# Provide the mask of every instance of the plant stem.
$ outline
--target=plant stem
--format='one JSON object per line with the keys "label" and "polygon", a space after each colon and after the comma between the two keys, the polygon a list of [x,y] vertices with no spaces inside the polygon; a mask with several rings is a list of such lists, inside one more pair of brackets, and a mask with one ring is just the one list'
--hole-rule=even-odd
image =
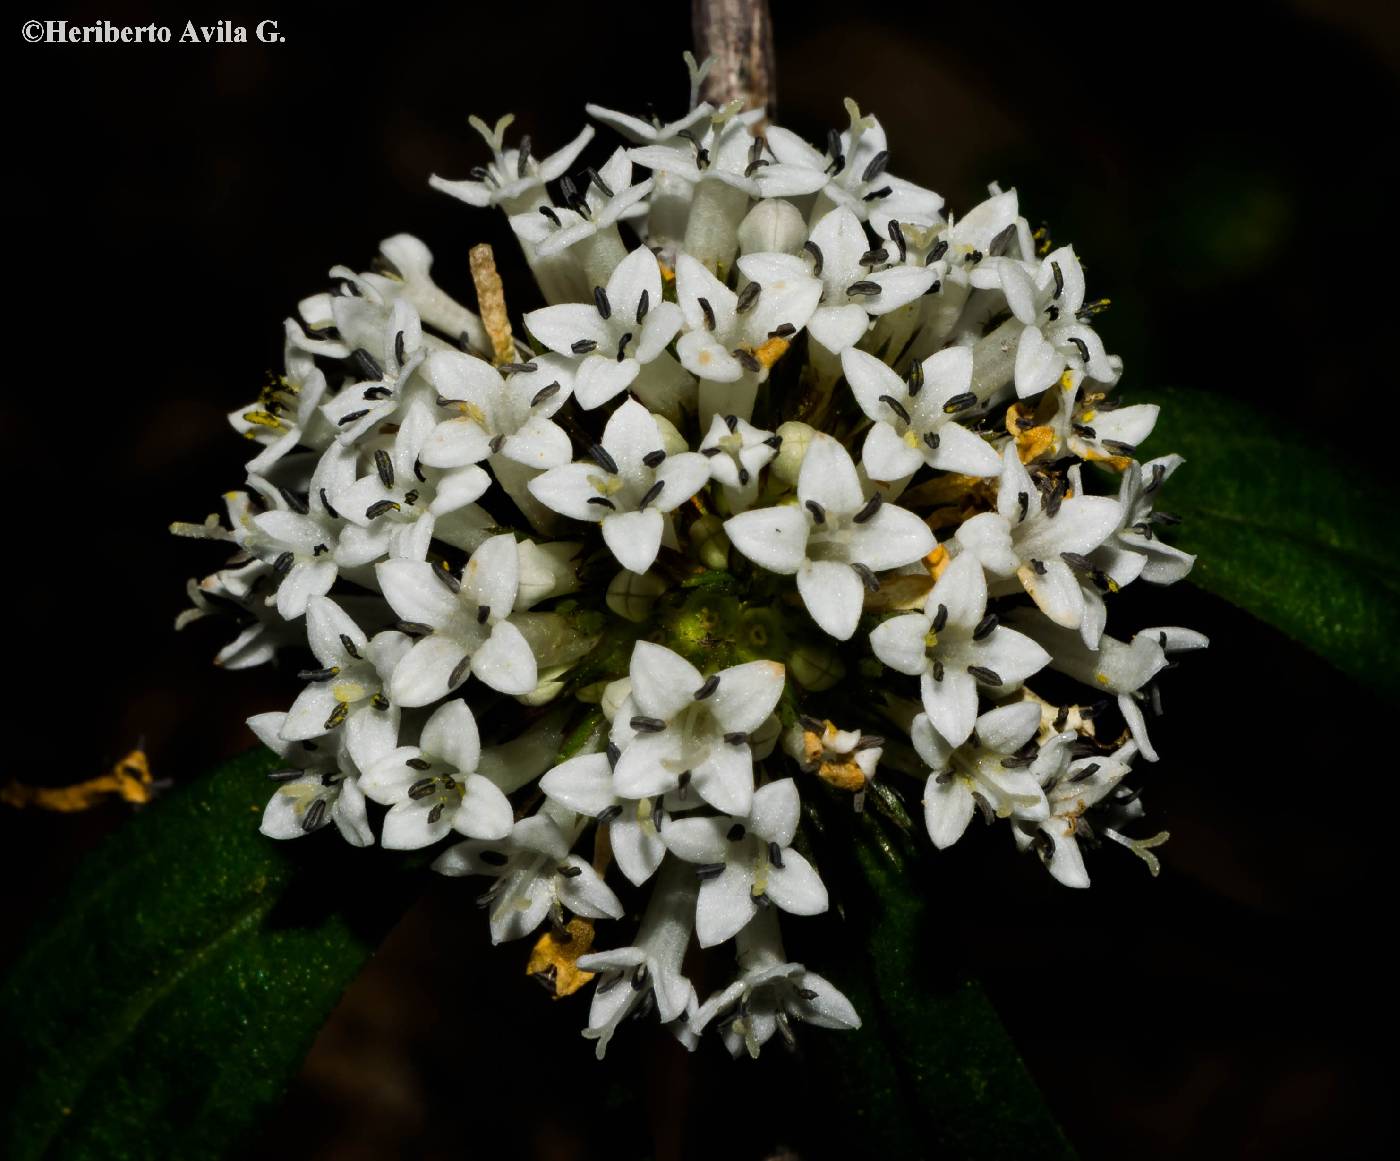
{"label": "plant stem", "polygon": [[741,100],[746,108],[764,107],[772,115],[776,98],[776,86],[771,14],[767,0],[694,0],[692,10],[693,33],[699,58],[714,57],[715,62],[704,82],[702,93],[705,99],[720,107],[735,99]]}

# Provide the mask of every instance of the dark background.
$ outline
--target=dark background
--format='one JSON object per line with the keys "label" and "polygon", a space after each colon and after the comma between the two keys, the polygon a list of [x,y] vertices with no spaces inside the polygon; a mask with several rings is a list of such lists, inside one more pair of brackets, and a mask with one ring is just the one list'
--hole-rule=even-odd
{"label": "dark background", "polygon": [[[93,777],[142,739],[158,777],[182,779],[248,746],[244,717],[290,703],[296,679],[271,669],[224,674],[208,666],[226,627],[207,620],[175,636],[184,580],[217,565],[220,548],[168,538],[166,524],[216,511],[248,451],[223,422],[280,360],[281,320],[340,261],[363,269],[380,239],[407,230],[434,248],[438,281],[469,302],[468,246],[495,242],[516,312],[529,284],[502,219],[429,190],[429,172],[463,178],[485,151],[464,116],[512,111],[543,153],[575,134],[585,101],[672,116],[685,104],[688,5],[575,3],[366,12],[219,12],[239,24],[275,16],[288,43],[270,46],[12,46],[9,69],[11,363],[4,416],[10,538],[2,607],[10,609],[5,776],[54,785]],[[884,121],[896,171],[967,209],[993,179],[1020,188],[1024,213],[1082,254],[1093,293],[1115,301],[1099,329],[1129,368],[1124,383],[1183,383],[1254,400],[1335,442],[1359,445],[1391,402],[1388,274],[1399,37],[1385,6],[1325,3],[1144,7],[794,4],[776,3],[779,120],[819,143],[849,94]],[[1153,820],[1174,833],[1157,881],[1121,851],[1099,857],[1091,892],[1069,893],[986,834],[942,857],[931,888],[951,895],[940,939],[975,963],[1065,1128],[1087,1157],[1359,1155],[1387,1117],[1381,1085],[1388,970],[1380,952],[1386,732],[1357,729],[1385,709],[1274,633],[1181,586],[1142,610],[1210,632],[1215,645],[1172,677],[1148,797]],[[825,1157],[810,1064],[772,1046],[761,1065],[729,1065],[712,1042],[684,1068],[667,1044],[620,1038],[605,1070],[584,1062],[582,999],[555,1007],[520,972],[518,947],[488,954],[483,922],[456,884],[439,885],[350,993],[259,1151],[276,1156],[669,1156],[684,1137],[693,1156],[761,1157],[785,1143],[804,1157]],[[0,846],[25,876],[3,937],[8,951],[75,857],[126,816],[114,806],[81,816],[0,815]],[[33,17],[180,24],[197,12],[75,4]],[[425,1003],[422,978],[457,980],[452,1004]],[[640,1090],[653,1115],[616,1114]]]}

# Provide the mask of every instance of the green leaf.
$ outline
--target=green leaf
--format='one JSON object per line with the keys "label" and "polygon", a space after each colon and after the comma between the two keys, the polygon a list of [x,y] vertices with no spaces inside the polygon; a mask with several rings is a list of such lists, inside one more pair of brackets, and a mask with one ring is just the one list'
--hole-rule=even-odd
{"label": "green leaf", "polygon": [[[1346,673],[1392,697],[1400,695],[1400,549],[1393,534],[1392,493],[1368,462],[1347,463],[1329,444],[1325,429],[1305,430],[1241,402],[1202,391],[1176,388],[1134,393],[1131,401],[1156,401],[1163,409],[1146,451],[1154,456],[1177,451],[1187,462],[1162,488],[1161,505],[1185,519],[1169,536],[1171,542],[1199,556],[1190,580],[1288,634]],[[1339,422],[1320,408],[1311,421],[1319,425]]]}
{"label": "green leaf", "polygon": [[383,851],[349,849],[330,829],[290,844],[268,840],[256,829],[277,758],[260,751],[245,755],[137,815],[80,865],[67,897],[52,908],[49,925],[37,931],[0,992],[0,1021],[7,1031],[5,1155],[17,1161],[45,1157],[209,1157],[226,1151],[282,1093],[340,994],[414,895],[405,865]]}
{"label": "green leaf", "polygon": [[933,897],[916,844],[897,824],[868,808],[852,825],[848,795],[821,804],[830,822],[830,843],[818,833],[814,845],[824,879],[840,888],[846,955],[832,973],[863,1017],[860,1031],[804,1037],[803,1044],[822,1054],[841,1081],[841,1104],[854,1125],[851,1154],[874,1157],[1007,1158],[1066,1161],[1075,1155],[1048,1109],[981,985],[957,966],[958,949],[947,944],[923,900]]}

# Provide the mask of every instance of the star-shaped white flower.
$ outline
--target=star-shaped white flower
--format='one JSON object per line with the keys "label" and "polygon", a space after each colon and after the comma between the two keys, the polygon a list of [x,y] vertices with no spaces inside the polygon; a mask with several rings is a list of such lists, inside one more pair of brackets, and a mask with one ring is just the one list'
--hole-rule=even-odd
{"label": "star-shaped white flower", "polygon": [[297,343],[302,331],[294,319],[285,321],[284,373],[270,380],[254,403],[239,408],[229,414],[229,421],[236,431],[261,445],[261,451],[245,465],[249,475],[265,475],[289,452],[298,446],[323,448],[335,433],[319,410],[327,385],[324,373],[318,368],[312,355]]}
{"label": "star-shaped white flower", "polygon": [[578,957],[578,968],[598,974],[584,1038],[597,1040],[596,1056],[602,1060],[614,1032],[627,1017],[653,1007],[662,1024],[679,1020],[696,1001],[693,987],[682,971],[683,960],[693,932],[697,886],[691,870],[673,858],[655,884],[634,945]]}
{"label": "star-shaped white flower", "polygon": [[932,551],[937,541],[925,523],[912,513],[874,496],[866,501],[855,466],[845,448],[830,436],[819,434],[813,437],[802,462],[797,485],[798,503],[754,510],[731,517],[723,526],[733,546],[758,566],[783,575],[794,575],[807,611],[824,631],[841,640],[850,639],[858,623],[866,589],[879,588],[876,573],[908,565]]}
{"label": "star-shaped white flower", "polygon": [[424,636],[413,644],[394,670],[390,687],[393,700],[406,707],[424,706],[441,699],[464,682],[470,673],[499,692],[518,695],[533,691],[538,681],[537,660],[518,622],[529,615],[515,613],[519,592],[519,554],[512,534],[502,534],[486,540],[467,562],[460,580],[446,570],[425,561],[388,561],[376,567],[376,575],[385,598],[398,616]]}
{"label": "star-shaped white flower", "polygon": [[575,756],[549,770],[540,781],[540,789],[551,799],[568,808],[608,826],[611,848],[619,868],[627,879],[638,886],[647,881],[661,863],[665,850],[657,826],[657,807],[651,798],[629,798],[618,794],[613,775],[613,765],[617,752],[614,748],[609,752]]}
{"label": "star-shaped white flower", "polygon": [[322,413],[336,431],[338,441],[349,445],[393,414],[427,353],[417,311],[404,299],[398,299],[387,310],[376,300],[380,297],[361,281],[357,285],[365,288],[360,295],[343,294],[333,298],[336,324],[351,351],[350,358],[357,378],[322,405]]}
{"label": "star-shaped white flower", "polygon": [[995,614],[986,614],[987,588],[981,564],[969,553],[951,561],[929,594],[924,612],[897,616],[882,623],[871,634],[871,648],[879,659],[897,671],[921,678],[921,695],[926,715],[950,745],[960,746],[971,734],[977,719],[979,682],[1000,695],[1018,686],[1051,660],[1045,650],[1021,633],[999,625]]}
{"label": "star-shaped white flower", "polygon": [[406,634],[394,631],[381,632],[371,640],[332,599],[320,595],[309,600],[306,617],[307,641],[321,668],[300,674],[309,683],[297,697],[283,722],[281,736],[288,741],[310,740],[344,727],[346,748],[361,771],[396,746],[400,707],[386,689],[390,675],[411,644]]}
{"label": "star-shaped white flower", "polygon": [[500,205],[509,213],[518,212],[543,195],[545,183],[556,181],[567,172],[594,135],[594,129],[588,125],[565,147],[540,161],[532,156],[529,137],[522,138],[519,148],[507,149],[504,145],[504,133],[514,120],[513,115],[507,114],[498,120],[493,129],[477,116],[469,117],[469,123],[485,140],[492,153],[492,161],[474,169],[470,180],[450,181],[433,174],[428,182],[431,186],[476,207]]}
{"label": "star-shaped white flower", "polygon": [[436,351],[428,358],[424,374],[435,385],[442,406],[459,413],[435,425],[421,449],[422,464],[443,469],[459,469],[497,455],[537,471],[568,462],[571,451],[568,435],[551,419],[567,401],[574,387],[574,370],[566,359],[551,355],[535,357],[511,370],[507,378],[485,360],[451,351]]}
{"label": "star-shaped white flower", "polygon": [[529,482],[529,492],[545,506],[570,518],[602,524],[603,539],[621,566],[633,572],[644,573],[656,559],[667,526],[664,515],[692,498],[710,477],[708,463],[702,455],[688,452],[666,456],[663,437],[656,420],[641,403],[630,399],[617,408],[607,422],[600,444],[591,449],[592,459],[552,468]]}
{"label": "star-shaped white flower", "polygon": [[624,912],[621,902],[585,858],[569,853],[581,830],[572,813],[547,804],[539,813],[516,822],[509,836],[501,840],[467,840],[450,847],[432,863],[434,870],[448,876],[485,875],[497,880],[484,899],[489,908],[493,944],[523,937],[534,931],[550,912],[562,927],[564,908],[584,918],[620,918]]}
{"label": "star-shaped white flower", "polygon": [[910,737],[918,754],[932,772],[926,783],[924,801],[926,827],[935,846],[942,850],[959,840],[980,805],[987,817],[1015,818],[1036,823],[1049,817],[1048,804],[1034,768],[1039,751],[1034,739],[1042,721],[1039,706],[1027,700],[987,711],[977,719],[973,740],[961,746],[950,746],[923,713],[915,716]]}
{"label": "star-shaped white flower", "polygon": [[641,640],[634,646],[630,666],[631,690],[613,724],[611,739],[620,752],[612,778],[617,795],[628,800],[646,799],[687,788],[719,810],[735,814],[747,813],[754,793],[750,737],[772,713],[784,689],[784,667],[775,661],[753,661],[734,666],[706,677],[680,655],[660,645]]}
{"label": "star-shaped white flower", "polygon": [[617,264],[605,287],[595,288],[592,304],[566,303],[539,309],[524,316],[528,331],[558,355],[580,357],[573,393],[580,406],[590,411],[629,389],[650,408],[677,420],[692,394],[693,382],[666,349],[683,323],[680,307],[664,300],[660,269],[654,253],[640,246]]}
{"label": "star-shaped white flower", "polygon": [[1142,629],[1128,643],[1103,634],[1095,647],[1088,646],[1080,635],[1036,617],[1027,610],[1013,610],[1006,619],[1045,647],[1050,655],[1049,667],[1067,675],[1102,694],[1116,696],[1118,708],[1145,760],[1155,762],[1159,758],[1149,739],[1145,717],[1139,703],[1152,679],[1169,665],[1168,652],[1207,648],[1209,638],[1193,630],[1175,627]]}
{"label": "star-shaped white flower", "polygon": [[1105,383],[1115,377],[1100,336],[1077,316],[1084,304],[1085,284],[1082,269],[1071,248],[1065,246],[1048,254],[1037,267],[1008,258],[1000,264],[1000,283],[1014,317],[1025,326],[1019,337],[1015,363],[1016,393],[1022,398],[1040,393],[1057,382],[1067,367],[1082,371],[1091,378]]}
{"label": "star-shaped white flower", "polygon": [[775,912],[763,909],[736,936],[739,976],[733,983],[707,1000],[689,1020],[697,1036],[713,1022],[717,1022],[728,1050],[735,1058],[745,1051],[756,1060],[762,1047],[779,1030],[790,1045],[794,1042],[791,1023],[796,1020],[831,1029],[858,1029],[862,1022],[848,999],[825,978],[797,963],[787,962]]}
{"label": "star-shaped white flower", "polygon": [[1123,472],[1118,498],[1120,508],[1119,529],[1090,557],[1120,586],[1138,577],[1155,584],[1171,584],[1184,578],[1194,565],[1195,557],[1161,541],[1154,533],[1154,527],[1174,524],[1176,517],[1153,511],[1160,487],[1184,461],[1179,455],[1168,455],[1141,464],[1134,462]]}
{"label": "star-shaped white flower", "polygon": [[757,497],[761,472],[776,456],[781,445],[781,438],[771,432],[756,427],[744,419],[733,415],[723,416],[715,415],[698,452],[709,460],[710,478],[721,484],[726,502],[731,512],[740,512],[748,509]]}
{"label": "star-shaped white flower", "polygon": [[255,715],[246,722],[258,738],[290,767],[271,776],[279,786],[265,808],[260,827],[261,833],[275,839],[297,838],[333,822],[344,839],[352,845],[362,847],[374,844],[373,834],[368,823],[364,796],[357,783],[357,772],[341,738],[336,744],[286,740],[281,735],[287,714],[276,712]]}
{"label": "star-shaped white flower", "polygon": [[625,150],[619,148],[598,171],[586,170],[583,189],[579,189],[572,179],[566,178],[561,183],[566,205],[541,205],[532,212],[515,214],[509,220],[518,237],[542,258],[561,253],[644,209],[642,202],[651,191],[653,182],[649,179],[636,184],[632,183],[632,164]]}
{"label": "star-shaped white flower", "polygon": [[872,318],[883,316],[918,299],[932,288],[937,280],[936,270],[906,265],[889,265],[887,256],[871,264],[864,260],[884,252],[872,250],[860,219],[846,206],[827,212],[816,224],[805,247],[813,274],[823,282],[822,301],[806,324],[811,337],[835,354],[855,345],[864,336]]}
{"label": "star-shaped white flower", "polygon": [[476,720],[465,702],[456,698],[438,707],[423,726],[418,745],[398,747],[366,770],[359,786],[367,797],[391,808],[383,821],[382,844],[387,849],[416,849],[432,844],[454,830],[473,839],[498,840],[510,834],[514,821],[511,803],[495,784],[477,772],[481,751]]}
{"label": "star-shaped white flower", "polygon": [[[1093,835],[1083,815],[1107,797],[1130,771],[1132,758],[1138,753],[1136,744],[1130,740],[1111,754],[1073,757],[1072,744],[1078,735],[1069,733],[1052,740],[1042,747],[1042,758],[1036,762],[1037,774],[1049,801],[1050,817],[1035,824],[1023,824],[1014,831],[1019,848],[1035,848],[1052,876],[1066,886],[1084,888],[1090,884],[1077,838]],[[1044,762],[1046,752],[1054,749],[1055,760]]]}
{"label": "star-shaped white flower", "polygon": [[1077,630],[1085,616],[1085,598],[1078,579],[1066,556],[1073,560],[1093,552],[1117,529],[1119,503],[1106,497],[1082,496],[1061,500],[1058,492],[1048,496],[1035,487],[1018,456],[1014,442],[1005,447],[996,511],[976,514],[960,526],[954,538],[961,549],[974,555],[994,578],[1007,581],[1014,577],[1051,621]]}
{"label": "star-shaped white flower", "polygon": [[863,445],[862,462],[870,479],[891,482],[909,477],[921,467],[976,476],[998,475],[1002,464],[995,450],[985,441],[959,424],[955,416],[978,403],[970,390],[973,366],[972,354],[967,348],[955,347],[935,353],[917,365],[909,380],[902,379],[881,359],[852,347],[841,353],[843,371],[861,409],[874,422]]}
{"label": "star-shaped white flower", "polygon": [[795,915],[816,915],[828,909],[827,889],[810,863],[791,847],[799,817],[800,803],[796,784],[789,778],[770,783],[753,793],[752,810],[745,816],[667,818],[661,834],[669,850],[695,866],[701,883],[696,912],[696,933],[701,947],[711,947],[732,937],[755,916],[763,900]]}

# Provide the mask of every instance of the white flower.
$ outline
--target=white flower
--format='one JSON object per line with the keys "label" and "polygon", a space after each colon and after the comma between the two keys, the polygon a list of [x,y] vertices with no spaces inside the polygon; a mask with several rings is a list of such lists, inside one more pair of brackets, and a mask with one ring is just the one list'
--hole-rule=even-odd
{"label": "white flower", "polygon": [[249,717],[247,723],[259,740],[291,768],[270,775],[280,785],[264,809],[260,832],[274,839],[297,838],[333,822],[344,839],[353,846],[373,845],[373,834],[368,823],[364,797],[358,785],[354,764],[341,741],[336,744],[286,740],[281,736],[286,714],[274,712]]}
{"label": "white flower", "polygon": [[716,415],[711,422],[709,430],[700,445],[698,452],[709,460],[710,478],[722,486],[727,506],[731,512],[744,511],[752,505],[758,494],[760,473],[775,457],[782,442],[774,433],[755,427],[746,420],[733,415],[723,416]]}
{"label": "white flower", "polygon": [[1136,743],[1130,741],[1110,754],[1072,757],[1071,743],[1078,736],[1072,733],[1058,737],[1042,747],[1042,757],[1053,748],[1056,756],[1049,762],[1036,761],[1037,772],[1049,801],[1050,817],[1025,830],[1019,828],[1014,832],[1019,846],[1034,846],[1054,879],[1067,886],[1083,888],[1090,884],[1078,842],[1079,838],[1092,838],[1093,833],[1084,815],[1104,800],[1130,771],[1130,762],[1137,752]]}
{"label": "white flower", "polygon": [[483,137],[492,153],[492,161],[474,169],[471,180],[451,181],[434,175],[428,180],[431,186],[476,207],[502,205],[509,213],[517,212],[535,196],[543,196],[545,183],[557,180],[565,174],[595,134],[593,128],[587,125],[567,146],[542,160],[535,159],[531,153],[529,136],[522,138],[518,149],[504,148],[504,132],[515,119],[508,113],[498,120],[493,129],[477,116],[469,117],[469,124]]}
{"label": "white flower", "polygon": [[858,1029],[862,1022],[848,999],[825,978],[797,963],[787,962],[775,912],[763,909],[736,936],[739,977],[725,989],[709,998],[689,1020],[697,1036],[712,1022],[717,1020],[727,1048],[735,1058],[745,1051],[756,1060],[763,1045],[779,1030],[790,1045],[795,1042],[790,1023],[794,1020],[832,1029]]}
{"label": "white flower", "polygon": [[632,160],[662,175],[674,177],[696,186],[717,181],[752,197],[786,197],[814,193],[823,186],[825,178],[801,166],[788,165],[766,148],[765,139],[750,133],[751,113],[734,115],[732,107],[711,116],[709,125],[700,132],[688,129],[677,132],[685,141],[643,145],[628,152]]}
{"label": "white flower", "polygon": [[696,874],[702,879],[696,911],[696,934],[701,947],[711,947],[732,937],[754,917],[761,905],[772,904],[795,915],[816,915],[828,909],[827,889],[806,858],[791,848],[799,817],[799,796],[795,783],[789,777],[766,785],[753,793],[752,810],[745,816],[667,818],[662,827],[662,837],[670,851],[696,866]]}
{"label": "white flower", "polygon": [[664,516],[691,498],[707,480],[709,471],[706,459],[695,452],[666,456],[656,419],[638,402],[628,399],[609,418],[600,444],[591,449],[593,460],[554,467],[529,482],[529,492],[548,508],[574,519],[602,524],[603,539],[622,567],[640,574],[653,564],[667,527]]}
{"label": "white flower", "polygon": [[306,619],[308,645],[322,668],[300,674],[309,683],[291,706],[282,726],[281,737],[290,741],[310,740],[344,727],[346,749],[362,771],[396,745],[400,706],[385,690],[390,674],[410,647],[410,639],[402,632],[388,631],[377,634],[372,640],[329,597],[319,596],[309,600]]}
{"label": "white flower", "polygon": [[821,176],[820,188],[832,202],[871,222],[878,234],[884,235],[890,220],[926,227],[939,223],[943,199],[937,194],[886,173],[889,156],[885,133],[875,116],[862,116],[854,101],[845,100],[851,126],[842,134],[831,131],[825,156],[790,131],[774,126],[767,130],[768,143],[774,156],[785,166]]}
{"label": "white flower", "polygon": [[865,589],[879,587],[875,573],[908,565],[932,551],[936,540],[927,526],[912,513],[874,497],[865,500],[857,473],[848,452],[830,436],[816,435],[808,448],[798,477],[797,496],[799,503],[754,510],[731,517],[723,526],[733,546],[759,566],[782,575],[796,575],[798,590],[810,615],[823,630],[842,641],[851,638],[859,621]]}
{"label": "white flower", "polygon": [[816,224],[805,247],[811,260],[813,273],[824,283],[821,303],[806,324],[811,337],[832,352],[839,353],[856,344],[864,336],[872,318],[884,315],[918,299],[933,287],[937,279],[936,270],[905,265],[889,265],[887,257],[874,261],[883,251],[872,251],[861,221],[851,209],[843,206],[825,215]]}
{"label": "white flower", "polygon": [[559,355],[580,357],[573,393],[580,406],[590,411],[629,389],[652,409],[678,420],[691,395],[692,381],[666,349],[682,325],[681,309],[674,303],[663,301],[661,272],[654,253],[640,246],[616,265],[605,287],[595,287],[593,304],[566,303],[543,308],[525,315],[526,327],[537,339]]}
{"label": "white flower", "polygon": [[631,692],[614,720],[611,738],[620,751],[612,779],[618,796],[634,800],[693,789],[700,799],[727,813],[747,813],[754,793],[750,736],[761,727],[777,704],[784,688],[784,667],[775,661],[751,661],[705,676],[673,650],[641,640],[634,647],[630,664]]}
{"label": "white flower", "polygon": [[973,362],[968,348],[950,348],[936,353],[917,365],[909,381],[900,378],[887,364],[867,353],[851,347],[842,353],[842,366],[859,406],[873,422],[862,449],[862,462],[871,480],[892,481],[909,477],[921,467],[976,476],[998,475],[1002,461],[992,447],[957,422],[956,415],[977,403],[970,390]]}
{"label": "white flower", "polygon": [[694,988],[682,972],[682,963],[692,935],[697,887],[695,877],[684,865],[672,859],[655,884],[634,945],[580,956],[577,965],[580,969],[598,973],[584,1037],[597,1040],[596,1055],[602,1060],[614,1032],[625,1018],[653,1007],[661,1024],[679,1020],[695,1002]]}
{"label": "white flower", "polygon": [[929,594],[923,613],[900,615],[883,622],[871,633],[870,644],[878,659],[899,672],[920,677],[923,706],[930,721],[949,744],[958,747],[971,735],[977,716],[979,682],[1001,693],[1011,690],[1041,669],[1051,657],[1029,637],[998,624],[998,616],[986,614],[987,587],[981,564],[969,553],[951,561]]}
{"label": "white flower", "polygon": [[460,580],[444,569],[423,561],[388,561],[377,566],[376,575],[386,600],[402,620],[415,626],[423,636],[411,646],[392,673],[391,695],[398,704],[411,707],[428,705],[446,696],[473,674],[490,687],[509,694],[525,694],[534,689],[538,681],[537,660],[519,624],[528,614],[515,613],[519,590],[519,556],[513,535],[503,533],[484,542],[467,562]]}
{"label": "white flower", "polygon": [[567,403],[574,386],[573,368],[566,360],[553,356],[539,356],[512,369],[506,378],[486,361],[452,351],[441,351],[431,354],[424,371],[436,387],[440,403],[461,413],[435,425],[421,448],[422,464],[440,469],[461,469],[497,455],[539,471],[568,462],[572,450],[567,435],[551,418]]}
{"label": "white flower", "polygon": [[960,526],[954,539],[961,548],[977,557],[991,576],[1004,580],[1014,578],[1050,619],[1067,628],[1078,628],[1085,615],[1085,600],[1081,585],[1065,556],[1088,556],[1116,530],[1119,511],[1117,502],[1106,497],[1080,496],[1062,500],[1060,490],[1046,495],[1033,484],[1012,443],[1005,448],[996,511],[976,514]]}
{"label": "white flower", "polygon": [[632,165],[625,150],[617,149],[601,169],[587,171],[584,178],[584,188],[580,191],[571,179],[565,177],[561,183],[566,204],[562,206],[540,206],[536,212],[516,214],[510,220],[513,229],[523,241],[533,246],[540,258],[558,254],[590,238],[636,212],[643,199],[650,193],[653,182],[649,179],[634,185],[632,181]]}
{"label": "white flower", "polygon": [[289,621],[304,615],[309,599],[327,594],[337,579],[341,560],[340,540],[343,526],[323,496],[328,489],[337,489],[353,470],[353,462],[328,453],[319,462],[307,497],[284,488],[275,488],[253,475],[248,481],[271,506],[265,511],[254,514],[248,511],[235,527],[237,543],[271,565],[271,574],[277,585],[274,599],[279,615]]}
{"label": "white flower", "polygon": [[1195,557],[1163,542],[1154,535],[1154,526],[1174,524],[1176,517],[1152,511],[1158,490],[1184,461],[1179,455],[1168,455],[1140,464],[1134,462],[1123,472],[1118,499],[1120,508],[1119,529],[1090,557],[1120,586],[1138,577],[1155,584],[1171,584],[1184,578],[1194,565]]}
{"label": "white flower", "polygon": [[681,117],[669,123],[661,123],[654,118],[650,121],[590,103],[585,105],[585,112],[590,116],[616,130],[636,144],[665,144],[677,140],[683,132],[689,130],[713,113],[713,107],[707,102],[700,102]]}
{"label": "white flower", "polygon": [[1077,316],[1084,305],[1085,285],[1082,269],[1071,247],[1063,247],[1047,255],[1037,268],[1012,259],[1003,260],[999,267],[1001,286],[1013,315],[1024,327],[1019,336],[1015,362],[1016,393],[1022,398],[1040,393],[1057,382],[1068,367],[1085,373],[1091,378],[1105,383],[1114,378],[1113,369],[1098,334]]}
{"label": "white flower", "polygon": [[328,384],[323,373],[316,365],[313,356],[296,343],[302,332],[294,319],[285,321],[284,374],[270,379],[255,402],[230,413],[229,420],[234,429],[262,445],[262,450],[245,466],[250,475],[265,475],[285,455],[299,445],[323,447],[334,433],[318,410]]}
{"label": "white flower", "polygon": [[1119,709],[1144,759],[1155,762],[1159,758],[1148,737],[1145,717],[1138,703],[1150,681],[1169,665],[1168,651],[1204,649],[1209,643],[1208,638],[1192,630],[1172,627],[1144,629],[1127,643],[1104,634],[1095,647],[1088,646],[1079,635],[1029,615],[1027,610],[1013,610],[1007,619],[1047,648],[1050,654],[1050,668],[1062,672],[1100,693],[1115,695]]}
{"label": "white flower", "polygon": [[351,348],[351,358],[360,377],[358,381],[346,385],[322,407],[322,413],[337,431],[337,439],[343,444],[353,443],[393,413],[427,353],[417,312],[405,299],[396,300],[387,311],[376,301],[379,297],[360,281],[364,296],[342,295],[333,299],[337,327]]}
{"label": "white flower", "polygon": [[[676,291],[686,328],[676,346],[681,364],[702,381],[700,391],[701,424],[708,424],[714,414],[732,412],[743,418],[750,417],[758,384],[767,378],[768,366],[755,354],[772,336],[793,335],[807,324],[821,296],[821,283],[811,276],[803,259],[784,254],[759,253],[740,256],[737,266],[746,281],[737,294],[717,279],[711,271],[689,254],[681,254],[676,261]],[[737,384],[731,391],[717,390],[714,384]]]}
{"label": "white flower", "polygon": [[540,780],[540,788],[549,798],[570,809],[608,826],[611,846],[619,868],[627,879],[637,886],[649,880],[661,862],[666,850],[657,829],[658,807],[650,798],[637,799],[621,796],[616,789],[613,773],[616,748],[606,752],[575,756],[549,770]]}
{"label": "white flower", "polygon": [[916,750],[932,772],[926,783],[924,801],[926,827],[935,846],[942,850],[959,840],[979,805],[987,817],[1015,818],[1035,822],[1049,818],[1048,804],[1033,767],[1038,751],[1034,740],[1041,721],[1040,709],[1034,702],[1022,701],[987,711],[977,719],[972,741],[957,748],[946,742],[923,713],[915,717],[910,736]]}
{"label": "white flower", "polygon": [[563,908],[585,918],[620,918],[624,911],[620,901],[588,862],[570,851],[581,830],[571,813],[547,806],[538,813],[516,822],[508,837],[499,841],[469,840],[451,846],[433,862],[433,869],[447,876],[484,875],[497,879],[482,901],[488,903],[493,944],[531,934],[551,912],[557,925],[563,926]]}
{"label": "white flower", "polygon": [[417,746],[398,747],[366,770],[360,784],[365,796],[391,808],[384,821],[382,844],[388,849],[415,849],[432,844],[453,830],[472,838],[497,841],[510,834],[514,821],[510,802],[495,784],[476,772],[481,754],[476,720],[463,700],[446,701],[426,720]]}

